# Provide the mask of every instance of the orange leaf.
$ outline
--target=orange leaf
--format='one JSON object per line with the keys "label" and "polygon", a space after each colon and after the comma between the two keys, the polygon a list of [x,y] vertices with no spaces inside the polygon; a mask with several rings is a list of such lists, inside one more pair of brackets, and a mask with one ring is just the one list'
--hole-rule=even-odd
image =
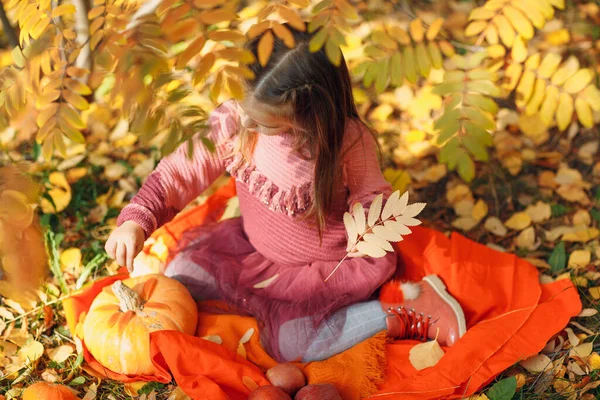
{"label": "orange leaf", "polygon": [[206,41],[204,37],[200,35],[200,37],[193,41],[179,56],[176,63],[176,68],[181,69],[185,67],[191,58],[192,58],[201,51],[204,46]]}
{"label": "orange leaf", "polygon": [[273,30],[278,37],[283,41],[288,48],[293,48],[295,45],[295,40],[292,33],[289,29],[284,26],[280,24],[274,24],[273,26]]}
{"label": "orange leaf", "polygon": [[226,21],[231,21],[236,19],[237,15],[232,12],[228,10],[215,10],[213,11],[203,12],[199,14],[198,18],[202,22],[208,25],[211,25]]}
{"label": "orange leaf", "polygon": [[300,31],[306,31],[306,25],[302,18],[294,11],[284,6],[278,7],[278,12],[291,26]]}
{"label": "orange leaf", "polygon": [[258,46],[258,53],[259,63],[264,67],[266,66],[271,55],[273,49],[274,39],[272,32],[268,30],[263,36],[260,40]]}
{"label": "orange leaf", "polygon": [[70,90],[66,89],[62,91],[62,95],[65,100],[76,108],[82,110],[87,110],[89,107],[89,103],[83,97],[78,94],[77,94]]}

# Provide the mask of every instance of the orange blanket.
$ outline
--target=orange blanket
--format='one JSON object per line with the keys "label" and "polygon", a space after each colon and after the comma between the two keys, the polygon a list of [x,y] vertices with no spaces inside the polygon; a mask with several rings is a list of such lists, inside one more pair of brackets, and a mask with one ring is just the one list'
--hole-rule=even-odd
{"label": "orange blanket", "polygon": [[[418,279],[427,274],[438,274],[465,310],[469,331],[454,347],[450,348],[436,366],[417,372],[408,361],[408,352],[416,342],[408,341],[386,344],[384,336],[379,335],[325,361],[302,365],[310,383],[333,382],[345,399],[353,400],[370,396],[379,398],[428,399],[470,395],[491,381],[496,375],[517,362],[539,352],[553,335],[559,332],[581,308],[579,296],[570,281],[565,280],[546,285],[539,285],[537,269],[514,255],[500,253],[455,234],[448,238],[439,232],[420,227],[400,245],[398,278]],[[200,315],[197,333],[194,337],[173,332],[154,332],[150,339],[154,362],[161,372],[156,376],[124,376],[105,370],[82,346],[88,366],[99,375],[128,382],[154,380],[169,383],[172,375],[181,387],[192,399],[245,399],[254,387],[268,384],[262,372],[276,363],[259,344],[257,323],[253,318],[213,313],[215,307],[225,307],[220,302],[200,304]],[[163,250],[173,249],[182,232],[191,226],[220,218],[230,197],[235,195],[235,186],[231,182],[219,190],[203,205],[181,214],[174,221],[157,231],[144,252],[164,261],[173,254]],[[106,285],[127,275],[96,281],[65,302],[68,325],[77,337],[80,332],[77,327],[96,294]],[[251,329],[255,329],[248,342],[240,344],[240,340]]]}

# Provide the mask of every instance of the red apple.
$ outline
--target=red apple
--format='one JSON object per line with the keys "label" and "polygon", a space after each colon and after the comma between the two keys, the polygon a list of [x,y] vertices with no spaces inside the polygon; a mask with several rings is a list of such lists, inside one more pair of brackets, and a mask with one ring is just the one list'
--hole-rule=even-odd
{"label": "red apple", "polygon": [[306,385],[306,379],[301,369],[291,364],[279,364],[269,369],[266,373],[267,378],[272,385],[281,389],[292,397],[300,388]]}
{"label": "red apple", "polygon": [[317,384],[306,386],[299,391],[295,396],[295,400],[343,400],[337,390],[333,385],[329,384]]}

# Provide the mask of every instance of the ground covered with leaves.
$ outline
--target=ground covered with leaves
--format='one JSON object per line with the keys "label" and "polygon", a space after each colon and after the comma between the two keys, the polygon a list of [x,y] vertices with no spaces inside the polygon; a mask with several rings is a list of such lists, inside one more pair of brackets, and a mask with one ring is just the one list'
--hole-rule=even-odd
{"label": "ground covered with leaves", "polygon": [[[584,310],[537,355],[510,368],[476,398],[493,400],[574,398],[593,399],[600,394],[600,346],[594,343],[600,329],[600,137],[600,113],[564,96],[547,102],[550,112],[542,104],[545,83],[517,86],[516,65],[538,51],[565,54],[565,69],[579,70],[567,56],[576,56],[587,67],[577,80],[594,86],[598,80],[600,6],[594,2],[572,1],[551,17],[526,48],[521,36],[511,37],[499,29],[506,51],[490,46],[485,50],[493,60],[499,57],[505,73],[499,85],[504,91],[492,118],[482,121],[493,134],[482,145],[464,140],[470,157],[459,159],[440,155],[439,127],[433,124],[447,113],[455,81],[467,82],[463,75],[474,66],[461,66],[461,61],[448,62],[443,69],[435,61],[417,82],[406,73],[406,81],[387,87],[387,77],[375,68],[369,79],[377,88],[364,87],[367,66],[355,74],[355,94],[362,116],[380,135],[384,175],[398,191],[410,191],[412,201],[428,202],[420,217],[424,225],[447,233],[457,231],[477,242],[525,258],[539,269],[542,282],[570,278],[579,289]],[[88,282],[116,273],[118,266],[107,258],[103,246],[121,208],[133,197],[162,155],[174,144],[173,129],[164,129],[154,136],[143,138],[117,106],[106,99],[115,79],[98,75],[90,80],[95,93],[88,94],[75,122],[85,127],[85,144],[72,139],[51,162],[43,155],[54,150],[33,140],[40,127],[35,104],[26,105],[19,113],[14,112],[0,132],[1,164],[29,163],[29,172],[43,187],[37,209],[44,232],[51,273],[44,287],[33,297],[0,299],[0,398],[18,398],[25,387],[38,380],[68,384],[85,400],[130,398],[183,400],[188,397],[174,384],[127,385],[97,378],[88,370],[65,323],[62,301]],[[428,4],[413,10],[405,3],[406,27],[419,53],[424,27],[413,18],[431,22],[446,14],[444,29],[456,39],[476,38],[475,47],[494,36],[486,22],[465,30],[477,2],[459,1]],[[179,89],[190,83],[177,77],[158,89],[172,103],[212,108],[221,81],[214,79],[196,95]],[[354,68],[365,53],[364,39],[372,33],[368,20],[349,33],[342,50]],[[384,7],[378,1],[357,4],[365,14]],[[460,139],[468,136],[467,127],[454,127],[446,133]],[[1,51],[0,66],[10,65],[17,55]],[[544,67],[556,71],[561,61],[549,58]],[[486,83],[480,93],[496,97],[496,80],[491,91]],[[535,100],[541,114],[523,112]],[[376,44],[385,49],[389,41],[380,34]],[[471,49],[452,40],[459,54]],[[480,12],[475,22],[489,20],[486,12]],[[437,39],[442,50],[451,43]],[[533,74],[535,59],[525,69]],[[466,149],[448,147],[466,156]],[[0,203],[0,220],[7,217]],[[105,18],[94,12],[90,20]],[[71,102],[83,104],[70,93]],[[484,112],[489,104],[481,99]],[[526,29],[517,33],[529,36]]]}

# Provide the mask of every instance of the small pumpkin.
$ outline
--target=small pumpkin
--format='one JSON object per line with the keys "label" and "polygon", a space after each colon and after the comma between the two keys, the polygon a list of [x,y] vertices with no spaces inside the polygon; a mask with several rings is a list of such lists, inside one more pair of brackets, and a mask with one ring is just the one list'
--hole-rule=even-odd
{"label": "small pumpkin", "polygon": [[64,385],[44,382],[38,382],[27,387],[22,394],[22,400],[80,400],[69,388]]}
{"label": "small pumpkin", "polygon": [[130,375],[153,375],[158,372],[151,360],[149,338],[151,332],[162,330],[174,330],[187,334],[194,334],[198,317],[196,304],[186,288],[177,280],[157,274],[152,274],[115,282],[104,288],[93,301],[85,318],[83,326],[83,339],[89,351],[100,364],[114,372]]}

